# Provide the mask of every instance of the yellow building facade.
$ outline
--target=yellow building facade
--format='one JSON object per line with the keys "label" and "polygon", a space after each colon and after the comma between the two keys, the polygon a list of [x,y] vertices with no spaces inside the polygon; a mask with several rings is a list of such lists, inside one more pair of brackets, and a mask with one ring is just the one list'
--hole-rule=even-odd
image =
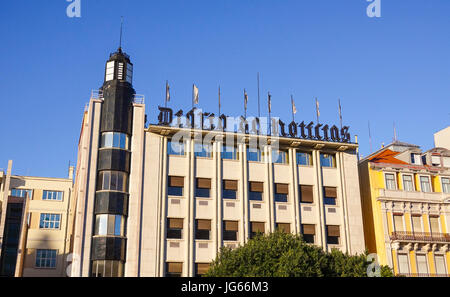
{"label": "yellow building facade", "polygon": [[450,254],[448,248],[450,241],[449,229],[450,207],[450,168],[446,167],[450,159],[450,150],[443,148],[436,148],[424,153],[417,146],[399,142],[395,142],[359,162],[360,183],[365,237],[365,242],[370,253],[376,253],[380,264],[390,266],[396,275],[413,276],[449,276],[450,266]]}

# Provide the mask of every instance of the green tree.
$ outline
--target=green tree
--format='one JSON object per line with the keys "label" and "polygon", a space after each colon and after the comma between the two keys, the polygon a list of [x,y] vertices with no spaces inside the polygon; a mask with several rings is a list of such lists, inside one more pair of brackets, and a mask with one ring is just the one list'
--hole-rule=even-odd
{"label": "green tree", "polygon": [[[305,242],[300,235],[287,234],[278,231],[274,233],[266,235],[259,235],[244,245],[232,250],[228,248],[222,248],[205,276],[208,277],[367,277],[367,267],[372,263],[367,261],[367,253],[355,256],[351,256],[335,249],[329,253],[325,252],[319,247]],[[381,268],[381,277],[393,276],[391,269],[385,266]]]}

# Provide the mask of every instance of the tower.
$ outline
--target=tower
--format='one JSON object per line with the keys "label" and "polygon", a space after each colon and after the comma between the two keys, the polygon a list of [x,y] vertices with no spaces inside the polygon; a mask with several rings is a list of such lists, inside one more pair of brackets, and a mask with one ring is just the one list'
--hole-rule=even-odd
{"label": "tower", "polygon": [[103,95],[103,103],[101,108],[100,125],[100,139],[98,151],[97,174],[93,220],[94,226],[91,251],[91,276],[123,276],[126,257],[126,223],[128,214],[129,182],[131,153],[130,148],[132,132],[133,114],[133,103],[135,92],[132,86],[133,65],[130,60],[129,56],[122,52],[121,46],[117,51],[111,55],[106,64],[104,83],[99,92]]}

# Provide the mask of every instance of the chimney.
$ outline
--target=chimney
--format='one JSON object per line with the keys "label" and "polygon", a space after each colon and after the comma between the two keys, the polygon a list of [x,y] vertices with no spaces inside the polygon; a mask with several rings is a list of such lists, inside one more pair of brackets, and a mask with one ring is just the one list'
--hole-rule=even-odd
{"label": "chimney", "polygon": [[69,169],[69,174],[68,178],[72,180],[73,180],[74,170],[74,166],[70,166]]}

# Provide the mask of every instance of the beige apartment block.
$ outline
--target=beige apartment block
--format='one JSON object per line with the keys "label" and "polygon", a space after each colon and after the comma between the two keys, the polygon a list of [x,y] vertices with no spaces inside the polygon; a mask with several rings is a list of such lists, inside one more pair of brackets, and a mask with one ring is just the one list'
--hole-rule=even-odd
{"label": "beige apartment block", "polygon": [[66,261],[71,249],[71,240],[73,224],[73,210],[75,206],[72,194],[73,167],[69,168],[69,178],[53,178],[20,176],[12,175],[12,162],[10,161],[7,173],[0,172],[0,196],[2,207],[0,225],[0,245],[1,249],[0,268],[0,275],[5,276],[34,277],[67,277],[66,268],[69,263]]}
{"label": "beige apartment block", "polygon": [[450,150],[450,126],[434,134],[435,147],[438,148],[446,148],[444,149]]}

